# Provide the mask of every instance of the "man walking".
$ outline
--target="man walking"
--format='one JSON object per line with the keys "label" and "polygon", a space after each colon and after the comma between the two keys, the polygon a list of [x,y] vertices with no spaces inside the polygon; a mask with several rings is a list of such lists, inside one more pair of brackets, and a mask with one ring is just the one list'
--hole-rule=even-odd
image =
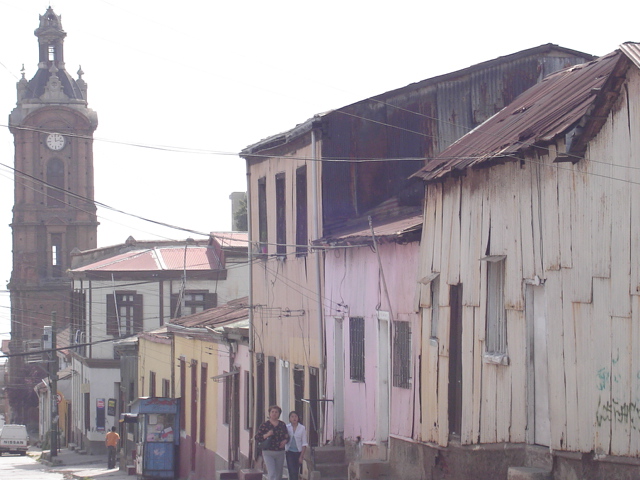
{"label": "man walking", "polygon": [[107,447],[108,453],[108,469],[112,469],[115,468],[116,460],[116,451],[120,437],[116,431],[116,427],[114,425],[106,435],[105,443]]}

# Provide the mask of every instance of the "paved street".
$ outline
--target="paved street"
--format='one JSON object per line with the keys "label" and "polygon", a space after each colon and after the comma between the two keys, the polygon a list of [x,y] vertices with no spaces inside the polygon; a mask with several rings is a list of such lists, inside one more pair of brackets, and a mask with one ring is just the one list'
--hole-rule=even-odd
{"label": "paved street", "polygon": [[22,456],[5,454],[0,457],[0,478],[10,480],[63,480],[64,477],[62,473],[58,473],[48,472],[46,466],[38,462],[28,455]]}
{"label": "paved street", "polygon": [[81,479],[104,480],[129,480],[136,478],[127,475],[124,471],[106,468],[107,459],[106,455],[83,455],[67,449],[61,449],[54,463],[38,461],[43,453],[39,450],[31,449],[27,456],[11,455],[7,454],[0,456],[0,480],[68,480]]}

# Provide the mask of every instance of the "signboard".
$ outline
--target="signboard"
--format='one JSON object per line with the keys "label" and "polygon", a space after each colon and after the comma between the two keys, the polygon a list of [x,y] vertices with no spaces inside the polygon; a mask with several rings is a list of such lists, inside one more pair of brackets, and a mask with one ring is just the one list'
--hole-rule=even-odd
{"label": "signboard", "polygon": [[56,396],[57,405],[58,404],[60,404],[64,399],[64,397],[59,391]]}
{"label": "signboard", "polygon": [[105,398],[97,398],[96,401],[96,431],[105,431]]}
{"label": "signboard", "polygon": [[116,412],[116,399],[110,399],[108,400],[107,409],[107,415],[111,416],[115,416]]}

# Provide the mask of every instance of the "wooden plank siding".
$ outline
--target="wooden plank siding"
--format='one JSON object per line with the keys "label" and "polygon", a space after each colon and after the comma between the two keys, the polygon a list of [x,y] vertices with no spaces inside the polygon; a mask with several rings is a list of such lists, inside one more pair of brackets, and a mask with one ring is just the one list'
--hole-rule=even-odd
{"label": "wooden plank siding", "polygon": [[[527,414],[528,387],[531,389],[524,293],[526,284],[543,285],[546,302],[550,444],[551,449],[628,456],[640,456],[640,239],[640,73],[632,68],[619,100],[602,129],[589,144],[584,158],[575,164],[553,162],[565,149],[564,140],[543,149],[528,152],[524,159],[482,169],[465,171],[465,175],[426,185],[426,200],[421,253],[421,271],[425,274],[441,272],[440,298],[422,307],[422,440],[446,446],[450,439],[447,426],[448,338],[449,298],[447,285],[463,284],[462,360],[463,376],[462,444],[533,441]],[[486,255],[505,256],[504,305],[507,312],[508,366],[485,358],[485,342],[487,279]],[[431,309],[439,307],[438,355],[429,338]]]}

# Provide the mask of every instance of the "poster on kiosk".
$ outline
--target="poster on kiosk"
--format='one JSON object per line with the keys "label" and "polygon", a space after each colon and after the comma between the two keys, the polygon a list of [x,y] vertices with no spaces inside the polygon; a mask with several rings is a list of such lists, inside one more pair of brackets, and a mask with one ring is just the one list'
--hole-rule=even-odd
{"label": "poster on kiosk", "polygon": [[138,398],[132,403],[130,415],[137,417],[137,425],[135,437],[136,441],[136,475],[144,479],[163,478],[173,479],[177,471],[179,436],[179,399],[163,397]]}

